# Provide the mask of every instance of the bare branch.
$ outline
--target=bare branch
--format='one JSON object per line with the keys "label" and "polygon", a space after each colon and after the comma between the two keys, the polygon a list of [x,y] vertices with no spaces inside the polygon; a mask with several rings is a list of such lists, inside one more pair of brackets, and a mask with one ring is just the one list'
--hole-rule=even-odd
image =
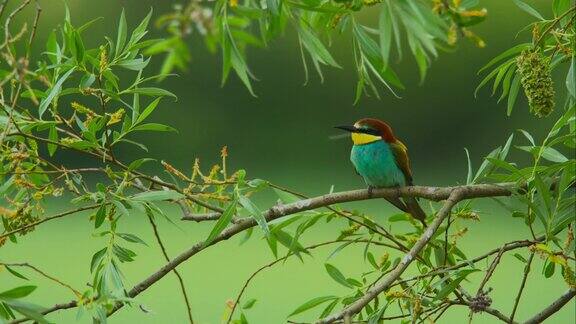
{"label": "bare branch", "polygon": [[56,214],[52,216],[46,217],[38,221],[34,222],[13,230],[0,234],[0,239],[7,237],[11,235],[16,234],[24,230],[29,228],[34,227],[45,222],[60,218],[66,216],[74,214],[79,212],[93,209],[97,208],[101,206],[100,204],[94,204],[96,205],[91,205],[83,207],[78,208],[64,212]]}
{"label": "bare branch", "polygon": [[558,311],[573,298],[576,294],[576,288],[572,288],[566,292],[551,304],[533,317],[526,321],[524,324],[535,324],[542,323],[546,319]]}
{"label": "bare branch", "polygon": [[[504,183],[500,184],[485,184],[449,187],[430,187],[418,186],[395,188],[387,188],[375,189],[370,192],[366,189],[335,193],[307,199],[284,205],[275,206],[262,213],[268,222],[289,215],[304,211],[311,210],[339,203],[387,197],[396,197],[407,196],[418,197],[436,201],[450,199],[439,213],[436,219],[423,235],[426,242],[416,244],[411,251],[417,247],[419,253],[423,246],[432,236],[432,232],[436,230],[449,211],[456,202],[454,196],[457,195],[458,200],[485,197],[510,196],[515,185],[514,183]],[[128,297],[135,297],[157,282],[179,265],[206,248],[226,240],[247,229],[258,225],[254,219],[249,218],[227,228],[209,243],[202,241],[197,243],[176,257],[136,285],[128,293]],[[47,312],[76,307],[76,301],[56,305]],[[113,310],[111,314],[120,309],[123,305],[119,303]],[[417,253],[409,253],[414,257]]]}
{"label": "bare branch", "polygon": [[411,249],[389,275],[381,281],[376,284],[370,289],[362,297],[339,312],[318,321],[317,323],[331,323],[349,316],[359,313],[365,306],[382,292],[388,289],[400,276],[407,268],[428,242],[451,211],[453,206],[463,198],[463,190],[457,189],[452,191],[443,206],[437,214],[435,219],[429,226],[423,234]]}
{"label": "bare branch", "polygon": [[510,316],[510,320],[513,321],[515,316],[518,305],[525,286],[528,275],[531,269],[531,264],[533,260],[535,253],[536,252],[532,252],[530,255],[525,267],[524,272],[523,278],[516,298],[515,301],[512,312]]}
{"label": "bare branch", "polygon": [[[177,278],[180,286],[187,309],[187,313],[190,324],[194,324],[190,303],[187,294],[183,279],[176,267],[173,271]],[[152,216],[148,215],[148,219],[150,223],[154,233],[154,235],[165,259],[168,263],[170,260],[167,251],[162,241],[156,224]]]}

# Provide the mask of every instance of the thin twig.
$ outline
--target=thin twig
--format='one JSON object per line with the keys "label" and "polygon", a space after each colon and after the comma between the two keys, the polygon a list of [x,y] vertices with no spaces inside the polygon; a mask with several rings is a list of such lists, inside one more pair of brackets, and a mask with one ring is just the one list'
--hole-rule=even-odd
{"label": "thin twig", "polygon": [[[190,304],[183,279],[180,274],[176,268],[172,270],[178,279],[183,296],[187,309],[188,317],[190,324],[194,323]],[[148,219],[151,225],[157,242],[159,246],[166,261],[169,262],[170,260],[166,250],[165,246],[162,241],[156,224],[151,215],[148,215]]]}
{"label": "thin twig", "polygon": [[80,212],[97,208],[101,206],[101,204],[94,204],[96,205],[91,205],[83,207],[56,214],[52,216],[46,217],[35,222],[25,225],[21,227],[1,234],[0,239],[7,237],[11,235],[16,234],[24,230],[29,228],[34,227],[45,222],[60,218],[66,216]]}
{"label": "thin twig", "polygon": [[77,297],[81,297],[82,293],[75,289],[70,285],[65,283],[59,279],[53,276],[48,274],[36,267],[28,263],[6,263],[0,262],[0,265],[2,265],[6,267],[24,267],[32,269],[34,271],[44,277],[72,291],[76,296]]}
{"label": "thin twig", "polygon": [[[295,254],[294,252],[290,252],[285,256],[275,260],[262,266],[252,273],[248,279],[246,280],[234,302],[226,323],[231,323],[233,315],[245,291],[251,282],[258,274],[266,269],[271,267],[287,259]],[[303,248],[305,251],[310,250],[332,244],[345,242],[358,243],[366,243],[370,242],[376,245],[386,246],[392,248],[397,248],[390,245],[382,242],[372,241],[364,239],[350,240],[343,239],[345,240],[336,240],[324,242],[308,246]]]}
{"label": "thin twig", "polygon": [[531,269],[531,264],[533,260],[535,253],[536,252],[532,252],[529,257],[525,266],[524,273],[520,287],[517,295],[515,300],[512,312],[510,316],[510,320],[513,321],[515,316],[518,305],[525,286],[527,279],[529,273]]}
{"label": "thin twig", "polygon": [[316,322],[320,324],[331,323],[349,316],[359,313],[365,306],[382,292],[388,289],[399,277],[407,268],[413,260],[420,252],[429,241],[442,223],[451,211],[454,205],[460,201],[464,196],[464,192],[457,189],[452,191],[443,206],[437,214],[435,219],[429,226],[407,254],[403,258],[389,275],[366,292],[363,296],[353,303],[349,305],[339,312],[322,319]]}
{"label": "thin twig", "polygon": [[503,254],[505,252],[504,247],[502,247],[494,259],[490,266],[477,291],[476,295],[481,295],[484,291],[484,287],[489,280],[493,274],[497,266],[498,265]]}

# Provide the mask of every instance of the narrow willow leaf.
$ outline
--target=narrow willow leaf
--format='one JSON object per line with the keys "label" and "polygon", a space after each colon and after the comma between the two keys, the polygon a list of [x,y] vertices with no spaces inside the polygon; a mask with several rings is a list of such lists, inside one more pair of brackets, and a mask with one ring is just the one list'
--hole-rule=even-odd
{"label": "narrow willow leaf", "polygon": [[58,80],[51,89],[49,93],[46,98],[41,101],[39,108],[39,117],[41,118],[44,113],[48,107],[52,102],[57,95],[61,92],[62,86],[62,85],[75,70],[75,67],[73,67],[69,70],[63,75]]}
{"label": "narrow willow leaf", "polygon": [[539,19],[540,20],[545,20],[543,16],[535,9],[529,5],[524,2],[520,0],[513,0],[514,3],[521,9],[531,15]]}
{"label": "narrow willow leaf", "polygon": [[390,55],[390,51],[392,42],[392,20],[391,16],[390,7],[387,2],[384,2],[380,9],[379,22],[379,34],[380,50],[382,59],[385,65],[388,65]]}
{"label": "narrow willow leaf", "polygon": [[515,46],[503,52],[495,57],[491,60],[484,66],[480,69],[478,73],[482,73],[485,70],[494,65],[500,61],[508,57],[519,53],[531,47],[533,45],[530,43],[523,43]]}
{"label": "narrow willow leaf", "polygon": [[559,163],[567,162],[568,158],[561,153],[555,149],[551,147],[544,147],[542,153],[542,158],[543,158],[549,161]]}
{"label": "narrow willow leaf", "polygon": [[252,298],[245,302],[242,308],[243,309],[249,309],[253,307],[257,301],[256,299]]}
{"label": "narrow willow leaf", "polygon": [[520,85],[520,78],[518,74],[516,74],[512,82],[509,93],[508,97],[507,108],[507,115],[510,116],[512,112],[519,91]]}
{"label": "narrow willow leaf", "polygon": [[92,257],[91,261],[90,270],[93,274],[94,272],[100,264],[104,257],[107,251],[107,248],[103,248],[95,253]]}
{"label": "narrow willow leaf", "polygon": [[146,107],[134,122],[134,125],[136,125],[140,123],[146,119],[156,108],[161,99],[162,98],[157,98]]}
{"label": "narrow willow leaf", "polygon": [[455,279],[441,289],[434,298],[434,300],[441,300],[445,298],[458,287],[461,282],[470,274],[479,271],[481,271],[477,269],[473,269],[469,270],[466,270],[460,271]]}
{"label": "narrow willow leaf", "polygon": [[569,93],[574,100],[576,100],[576,80],[575,82],[576,76],[576,60],[575,56],[572,56],[572,57],[569,70],[567,74],[566,81],[566,86],[568,90]]}
{"label": "narrow willow leaf", "polygon": [[[49,130],[49,135],[48,137],[50,141],[54,142],[58,142],[58,133],[55,125],[52,125]],[[52,143],[48,143],[47,146],[48,151],[50,156],[53,156],[56,151],[58,146],[57,145]]]}
{"label": "narrow willow leaf", "polygon": [[1,292],[0,293],[0,299],[17,299],[25,297],[32,293],[32,292],[38,287],[30,285],[26,285],[28,286],[22,286],[5,291]]}
{"label": "narrow willow leaf", "polygon": [[168,96],[176,98],[176,95],[171,92],[164,89],[152,87],[146,87],[142,88],[138,88],[127,90],[125,91],[128,93],[135,93],[144,95],[149,96]]}
{"label": "narrow willow leaf", "polygon": [[343,274],[334,266],[330,264],[326,263],[325,266],[326,270],[331,277],[333,279],[340,284],[344,286],[349,288],[353,288],[353,286],[348,282]]}
{"label": "narrow willow leaf", "polygon": [[131,128],[131,131],[152,131],[171,132],[176,132],[178,131],[174,128],[170,126],[162,124],[154,123],[146,123],[148,124],[143,124],[135,126],[136,127]]}
{"label": "narrow willow leaf", "polygon": [[15,270],[10,267],[5,265],[4,267],[8,272],[16,277],[17,277],[24,280],[29,280],[29,279]]}
{"label": "narrow willow leaf", "polygon": [[298,314],[313,308],[326,302],[331,301],[339,298],[336,296],[325,296],[321,297],[317,297],[310,300],[301,305],[294,310],[288,317]]}
{"label": "narrow willow leaf", "polygon": [[203,244],[206,246],[210,245],[215,238],[229,225],[233,217],[236,212],[236,209],[238,201],[235,199],[229,204],[216,223],[212,229],[209,235]]}
{"label": "narrow willow leaf", "polygon": [[115,51],[115,57],[118,57],[120,53],[121,53],[125,43],[127,36],[127,24],[124,10],[122,10],[121,15],[119,21]]}
{"label": "narrow willow leaf", "polygon": [[116,235],[120,237],[128,242],[142,244],[147,246],[147,243],[137,236],[133,234],[127,233],[117,233]]}
{"label": "narrow willow leaf", "polygon": [[150,191],[134,194],[131,199],[135,200],[151,202],[156,201],[173,200],[177,200],[181,199],[185,197],[184,195],[176,191],[172,190],[158,190],[154,191]]}
{"label": "narrow willow leaf", "polygon": [[466,184],[471,184],[473,180],[473,174],[471,161],[469,152],[467,148],[464,148],[464,149],[466,153],[468,170],[467,171],[467,177]]}
{"label": "narrow willow leaf", "polygon": [[519,130],[529,141],[532,145],[533,146],[535,146],[535,142],[531,134],[526,131],[522,129],[519,129]]}
{"label": "narrow willow leaf", "polygon": [[303,25],[299,30],[299,35],[300,35],[305,48],[307,49],[310,55],[314,57],[324,64],[340,68],[340,65],[334,60],[332,56],[321,41],[314,34],[307,26]]}
{"label": "narrow willow leaf", "polygon": [[270,233],[267,222],[261,210],[248,198],[246,196],[240,195],[239,198],[239,202],[242,207],[247,210],[260,226],[265,234],[267,235]]}
{"label": "narrow willow leaf", "polygon": [[107,213],[107,209],[105,204],[102,204],[97,211],[95,215],[94,221],[95,223],[95,228],[99,228],[103,223],[105,219]]}

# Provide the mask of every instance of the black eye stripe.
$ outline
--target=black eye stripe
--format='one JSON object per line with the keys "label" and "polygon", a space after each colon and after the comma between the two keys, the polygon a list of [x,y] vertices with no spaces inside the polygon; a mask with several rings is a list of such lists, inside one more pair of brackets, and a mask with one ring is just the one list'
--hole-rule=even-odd
{"label": "black eye stripe", "polygon": [[373,129],[369,129],[365,128],[367,129],[362,129],[358,130],[362,133],[363,133],[376,136],[380,136],[380,134],[378,130]]}

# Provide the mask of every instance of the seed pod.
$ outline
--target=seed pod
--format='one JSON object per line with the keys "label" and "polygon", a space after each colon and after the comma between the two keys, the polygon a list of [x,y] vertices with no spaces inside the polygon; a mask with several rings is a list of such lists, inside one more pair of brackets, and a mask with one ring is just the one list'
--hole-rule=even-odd
{"label": "seed pod", "polygon": [[551,76],[550,59],[538,51],[523,51],[518,57],[516,61],[519,74],[521,78],[521,83],[528,101],[531,112],[538,117],[547,117],[554,109],[555,104],[554,97],[555,93],[553,83]]}

